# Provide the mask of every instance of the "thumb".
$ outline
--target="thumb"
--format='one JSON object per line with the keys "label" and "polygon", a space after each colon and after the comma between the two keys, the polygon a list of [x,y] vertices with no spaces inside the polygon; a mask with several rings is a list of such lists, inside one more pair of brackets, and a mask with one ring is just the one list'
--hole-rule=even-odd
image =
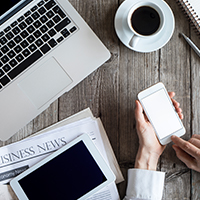
{"label": "thumb", "polygon": [[135,102],[135,118],[136,122],[143,123],[141,122],[145,122],[145,120],[143,112],[143,108],[139,101],[137,99]]}

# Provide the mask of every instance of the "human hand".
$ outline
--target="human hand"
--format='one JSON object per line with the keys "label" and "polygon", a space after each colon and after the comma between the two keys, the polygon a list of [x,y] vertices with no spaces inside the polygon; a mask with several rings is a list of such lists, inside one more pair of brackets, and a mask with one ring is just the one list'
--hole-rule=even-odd
{"label": "human hand", "polygon": [[[139,139],[139,147],[136,158],[135,164],[135,168],[145,169],[152,170],[156,170],[158,160],[165,148],[165,146],[161,145],[158,140],[155,133],[154,129],[148,119],[144,113],[144,111],[139,101],[137,100],[136,99],[135,106],[135,112],[136,126],[137,132]],[[183,116],[181,108],[179,108],[180,104],[172,98],[175,96],[175,92],[169,92],[169,95],[178,114],[181,120],[182,118],[183,120]]]}
{"label": "human hand", "polygon": [[200,135],[198,135],[194,134],[188,141],[186,141],[176,136],[172,136],[171,138],[172,140],[175,144],[172,146],[175,151],[177,156],[181,161],[185,163],[187,167],[196,171],[200,172]]}

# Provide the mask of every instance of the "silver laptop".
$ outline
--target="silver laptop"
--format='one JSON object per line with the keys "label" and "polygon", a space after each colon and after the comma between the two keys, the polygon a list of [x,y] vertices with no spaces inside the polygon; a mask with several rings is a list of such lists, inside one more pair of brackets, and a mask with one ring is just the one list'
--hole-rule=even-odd
{"label": "silver laptop", "polygon": [[55,100],[64,93],[72,88],[111,57],[109,52],[67,0],[6,0],[0,10],[0,76],[0,140],[6,140],[14,134],[49,106]]}

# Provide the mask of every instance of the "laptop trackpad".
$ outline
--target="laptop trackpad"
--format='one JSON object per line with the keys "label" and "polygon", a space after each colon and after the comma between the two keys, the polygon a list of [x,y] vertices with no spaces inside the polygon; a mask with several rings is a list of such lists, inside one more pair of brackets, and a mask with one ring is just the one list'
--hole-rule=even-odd
{"label": "laptop trackpad", "polygon": [[64,89],[71,83],[72,83],[72,80],[62,68],[56,60],[52,57],[32,73],[29,75],[18,84],[24,93],[28,96],[31,101],[38,109],[44,105],[55,96]]}

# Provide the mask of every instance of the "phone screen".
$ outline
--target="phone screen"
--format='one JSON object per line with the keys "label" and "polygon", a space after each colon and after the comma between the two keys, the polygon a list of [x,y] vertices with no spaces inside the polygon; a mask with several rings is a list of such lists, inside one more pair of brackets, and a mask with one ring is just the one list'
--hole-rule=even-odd
{"label": "phone screen", "polygon": [[160,139],[162,139],[169,135],[170,135],[179,130],[183,127],[182,126],[178,117],[173,108],[173,106],[169,100],[166,93],[164,89],[161,89],[140,100],[141,101],[150,120]]}

